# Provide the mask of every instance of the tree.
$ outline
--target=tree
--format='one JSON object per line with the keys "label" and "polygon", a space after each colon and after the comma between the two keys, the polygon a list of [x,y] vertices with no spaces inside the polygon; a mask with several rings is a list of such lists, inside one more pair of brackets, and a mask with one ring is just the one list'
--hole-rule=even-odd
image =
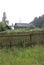
{"label": "tree", "polygon": [[2,22],[3,21],[7,26],[9,23],[9,21],[5,19],[8,18],[6,16],[6,12],[3,12]]}
{"label": "tree", "polygon": [[6,22],[6,13],[4,11],[3,14],[2,21],[5,22]]}
{"label": "tree", "polygon": [[41,28],[43,26],[44,22],[44,15],[41,16],[33,18],[35,19],[31,22],[34,26],[35,24],[35,27],[37,27]]}
{"label": "tree", "polygon": [[6,24],[4,22],[0,22],[0,31],[5,31],[6,29]]}

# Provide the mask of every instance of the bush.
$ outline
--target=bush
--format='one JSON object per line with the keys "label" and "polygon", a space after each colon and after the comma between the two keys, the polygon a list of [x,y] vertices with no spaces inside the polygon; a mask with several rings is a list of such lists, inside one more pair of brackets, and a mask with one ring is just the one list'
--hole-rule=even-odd
{"label": "bush", "polygon": [[0,31],[5,31],[6,29],[6,24],[4,22],[0,22]]}

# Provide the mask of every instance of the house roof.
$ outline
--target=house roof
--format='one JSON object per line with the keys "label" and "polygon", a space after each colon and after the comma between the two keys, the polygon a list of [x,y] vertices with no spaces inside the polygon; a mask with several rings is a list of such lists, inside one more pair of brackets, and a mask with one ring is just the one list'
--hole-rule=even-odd
{"label": "house roof", "polygon": [[27,27],[29,27],[29,24],[27,23],[15,23],[15,26]]}

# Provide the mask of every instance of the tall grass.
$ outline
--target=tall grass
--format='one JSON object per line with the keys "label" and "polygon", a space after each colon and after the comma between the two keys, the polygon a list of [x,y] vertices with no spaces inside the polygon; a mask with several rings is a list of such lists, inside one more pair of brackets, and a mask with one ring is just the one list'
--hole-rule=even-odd
{"label": "tall grass", "polygon": [[0,49],[0,65],[44,65],[44,46],[36,46],[34,47],[19,48],[7,48],[9,49],[6,48]]}

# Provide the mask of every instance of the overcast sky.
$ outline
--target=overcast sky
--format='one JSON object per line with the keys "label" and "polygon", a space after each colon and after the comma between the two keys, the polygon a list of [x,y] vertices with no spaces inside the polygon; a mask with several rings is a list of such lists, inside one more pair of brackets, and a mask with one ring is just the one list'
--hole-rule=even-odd
{"label": "overcast sky", "polygon": [[4,11],[6,12],[7,18],[9,20],[10,24],[13,23],[18,22],[22,22],[27,23],[31,22],[34,18],[34,17],[38,16],[37,17],[42,15],[43,13],[44,15],[44,0],[0,0],[0,22],[2,20],[2,16]]}

